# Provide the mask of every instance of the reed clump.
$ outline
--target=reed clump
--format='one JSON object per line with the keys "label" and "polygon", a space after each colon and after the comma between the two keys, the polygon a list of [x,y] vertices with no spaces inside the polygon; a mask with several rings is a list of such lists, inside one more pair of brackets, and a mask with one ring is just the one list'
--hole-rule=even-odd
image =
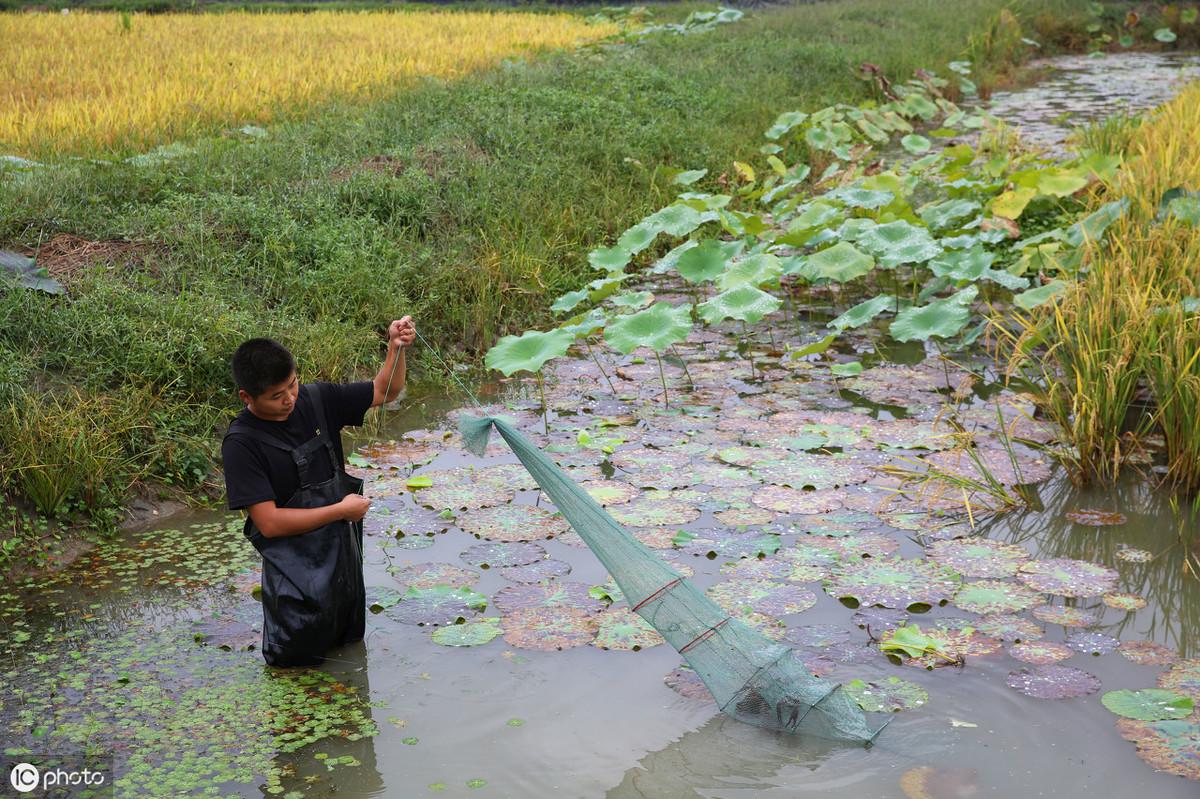
{"label": "reed clump", "polygon": [[1191,86],[1129,135],[1125,165],[1096,203],[1122,198],[1129,203],[1123,217],[1111,227],[1105,241],[1089,244],[1082,280],[1061,302],[1033,315],[1017,317],[1016,368],[1034,368],[1048,413],[1069,432],[1081,478],[1112,481],[1123,466],[1142,453],[1146,434],[1157,431],[1164,441],[1165,479],[1190,494],[1200,490],[1200,267],[1200,227],[1169,202],[1200,189],[1200,142],[1193,134],[1200,126],[1200,84]]}

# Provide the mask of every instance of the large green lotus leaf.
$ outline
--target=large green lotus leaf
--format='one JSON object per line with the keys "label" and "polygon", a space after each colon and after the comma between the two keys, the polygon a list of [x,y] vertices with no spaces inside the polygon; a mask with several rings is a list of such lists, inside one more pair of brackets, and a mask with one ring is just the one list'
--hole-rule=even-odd
{"label": "large green lotus leaf", "polygon": [[653,301],[654,295],[648,291],[639,291],[637,292],[629,292],[612,297],[609,301],[612,305],[620,308],[639,309],[648,305]]}
{"label": "large green lotus leaf", "polygon": [[489,599],[484,595],[467,588],[454,588],[449,586],[439,585],[429,588],[411,588],[406,591],[401,602],[385,611],[387,615],[403,622],[421,626],[430,625],[454,624],[469,617],[474,612],[479,612],[485,609]]}
{"label": "large green lotus leaf", "polygon": [[874,266],[874,259],[856,248],[853,244],[843,241],[809,256],[806,270],[807,274],[820,278],[833,280],[839,282],[846,282],[869,273]]}
{"label": "large green lotus leaf", "polygon": [[1042,171],[1038,176],[1036,182],[1036,188],[1040,194],[1061,197],[1069,196],[1087,186],[1088,178],[1076,171],[1063,168],[1050,168]]}
{"label": "large green lotus leaf", "polygon": [[849,219],[842,223],[836,231],[835,237],[847,241],[857,241],[868,232],[880,226],[874,220],[864,217]]}
{"label": "large green lotus leaf", "polygon": [[924,306],[909,308],[900,312],[889,328],[891,335],[898,341],[904,342],[916,340],[925,341],[932,337],[949,338],[955,335],[965,327],[970,317],[969,303],[974,300],[977,290],[972,286],[946,299],[934,301]]}
{"label": "large green lotus leaf", "polygon": [[565,354],[575,338],[573,334],[561,329],[546,331],[528,331],[519,336],[504,336],[485,355],[485,364],[488,368],[500,370],[507,377],[518,371],[537,372],[547,361]]}
{"label": "large green lotus leaf", "polygon": [[832,191],[826,194],[827,198],[838,200],[848,207],[874,210],[885,206],[892,202],[895,198],[892,192],[883,190],[875,190],[858,187],[848,187]]}
{"label": "large green lotus leaf", "polygon": [[955,250],[943,253],[929,262],[928,266],[935,276],[948,277],[956,281],[960,280],[973,281],[979,280],[990,268],[996,256],[978,245],[968,250]]}
{"label": "large green lotus leaf", "polygon": [[1189,659],[1173,664],[1170,669],[1160,675],[1157,681],[1158,687],[1170,690],[1174,690],[1187,695],[1200,703],[1200,659]]}
{"label": "large green lotus leaf", "polygon": [[654,274],[664,274],[676,269],[679,260],[683,254],[698,246],[699,242],[693,239],[688,239],[670,250],[666,254],[656,261],[650,271]]}
{"label": "large green lotus leaf", "polygon": [[889,295],[881,295],[860,303],[854,306],[827,324],[831,328],[841,330],[860,327],[873,319],[885,310],[894,307],[896,299]]}
{"label": "large green lotus leaf", "polygon": [[608,324],[604,334],[606,342],[616,350],[626,355],[641,347],[648,347],[660,353],[671,345],[686,339],[692,328],[689,308],[685,306],[673,306],[664,302],[659,302],[644,310],[618,319]]}
{"label": "large green lotus leaf", "polygon": [[1194,780],[1200,780],[1200,721],[1184,719],[1171,719],[1150,722],[1131,719],[1119,719],[1116,724],[1118,730],[1125,739],[1136,743],[1138,756],[1157,770]]}
{"label": "large green lotus leaf", "polygon": [[843,210],[826,202],[818,200],[810,204],[789,223],[787,230],[788,234],[795,234],[806,233],[825,227],[842,218]]}
{"label": "large green lotus leaf", "polygon": [[479,646],[489,642],[501,634],[500,617],[487,617],[460,624],[454,624],[439,628],[432,633],[432,639],[435,643],[445,646]]}
{"label": "large green lotus leaf", "polygon": [[1094,242],[1099,240],[1110,225],[1120,218],[1129,205],[1129,198],[1123,199],[1106,203],[1090,214],[1067,228],[1065,235],[1066,242],[1072,247],[1078,247],[1087,241]]}
{"label": "large green lotus leaf", "polygon": [[457,519],[458,526],[466,532],[488,540],[502,542],[525,542],[535,539],[549,539],[568,531],[569,525],[562,517],[543,508],[531,505],[520,505],[511,504],[472,510],[462,514]]}
{"label": "large green lotus leaf", "polygon": [[1023,292],[1012,297],[1014,304],[1025,310],[1030,310],[1048,302],[1067,291],[1071,285],[1066,282],[1056,279],[1044,285]]}
{"label": "large green lotus leaf", "polygon": [[740,614],[748,610],[776,617],[801,613],[815,605],[818,599],[813,592],[800,586],[771,580],[755,579],[736,579],[719,583],[707,589],[706,594],[731,614]]}
{"label": "large green lotus leaf", "polygon": [[727,244],[716,240],[704,240],[678,257],[675,268],[684,279],[693,284],[713,281],[724,273],[728,261],[732,254],[731,249]]}
{"label": "large green lotus leaf", "polygon": [[660,231],[654,226],[642,222],[628,229],[618,238],[616,248],[633,255],[638,253],[647,248],[653,241]]}
{"label": "large green lotus leaf", "polygon": [[1014,613],[1028,609],[1039,603],[1041,596],[1038,592],[1019,584],[995,580],[981,580],[964,584],[954,598],[954,604],[961,609],[985,615],[995,614]]}
{"label": "large green lotus leaf", "polygon": [[882,680],[867,682],[856,678],[843,686],[843,690],[866,712],[895,712],[919,707],[928,701],[928,694],[924,689],[913,683],[894,676],[890,676]]}
{"label": "large green lotus leaf", "polygon": [[725,272],[717,278],[716,285],[723,291],[746,285],[753,286],[760,286],[777,281],[783,272],[783,266],[779,258],[773,255],[764,253],[750,256],[726,268]]}
{"label": "large green lotus leaf", "polygon": [[708,169],[699,169],[697,170],[688,170],[677,173],[672,179],[672,184],[683,186],[689,186],[707,175]]}
{"label": "large green lotus leaf", "polygon": [[808,114],[800,111],[792,111],[783,113],[778,116],[773,124],[765,133],[766,138],[773,140],[777,140],[808,119]]}
{"label": "large green lotus leaf", "polygon": [[1075,651],[1064,645],[1052,642],[1042,641],[1033,641],[1016,644],[1009,648],[1008,652],[1010,656],[1019,661],[1036,665],[1050,665],[1074,656]]}
{"label": "large green lotus leaf", "polygon": [[610,248],[598,248],[588,253],[588,263],[598,270],[612,273],[619,272],[624,269],[631,259],[631,253],[618,246]]}
{"label": "large green lotus leaf", "polygon": [[908,152],[915,155],[919,155],[928,152],[931,147],[931,143],[929,139],[916,133],[904,136],[901,140],[902,147]]}
{"label": "large green lotus leaf", "polygon": [[900,104],[908,116],[918,116],[927,121],[936,116],[939,110],[937,106],[922,94],[916,93],[912,93],[905,97]]}
{"label": "large green lotus leaf", "polygon": [[589,297],[589,291],[585,289],[565,293],[555,300],[550,307],[551,311],[558,313],[564,313],[573,309]]}
{"label": "large green lotus leaf", "polygon": [[809,147],[815,150],[830,150],[838,144],[837,136],[827,127],[821,126],[814,126],[805,131],[805,140]]}
{"label": "large green lotus leaf", "polygon": [[1021,564],[1031,559],[1029,554],[1023,547],[980,537],[972,537],[964,539],[936,541],[927,548],[927,554],[930,559],[952,568],[966,576],[981,578],[1001,578],[1015,576]]}
{"label": "large green lotus leaf", "polygon": [[878,605],[900,609],[943,604],[956,593],[960,584],[959,575],[944,567],[922,559],[906,559],[890,557],[874,557],[836,564],[831,580],[825,586],[826,592],[854,608],[860,605]]}
{"label": "large green lotus leaf", "polygon": [[919,215],[926,225],[933,229],[944,229],[953,227],[959,221],[973,216],[981,211],[981,206],[979,202],[963,198],[956,198],[923,207],[919,210]]}
{"label": "large green lotus leaf", "polygon": [[668,206],[644,218],[641,224],[651,229],[677,238],[688,235],[702,224],[717,219],[715,213],[703,213],[686,204],[677,203]]}
{"label": "large green lotus leaf", "polygon": [[918,262],[930,259],[941,253],[941,248],[931,237],[928,230],[903,220],[897,220],[884,224],[875,226],[863,232],[857,239],[859,245],[881,259],[881,265],[893,266],[902,263]]}
{"label": "large green lotus leaf", "polygon": [[886,132],[866,118],[856,120],[856,124],[865,136],[877,143],[886,143],[889,138]]}
{"label": "large green lotus leaf", "polygon": [[780,299],[751,285],[742,285],[719,294],[697,306],[697,312],[704,321],[713,324],[727,318],[742,320],[750,324],[756,323],[769,314],[777,310],[783,304]]}
{"label": "large green lotus leaf", "polygon": [[581,314],[565,321],[558,329],[571,334],[573,338],[586,338],[602,330],[607,322],[607,316],[603,309],[594,308],[586,314]]}
{"label": "large green lotus leaf", "polygon": [[1103,565],[1080,560],[1060,558],[1032,561],[1022,564],[1017,576],[1034,590],[1066,597],[1082,597],[1099,596],[1112,591],[1118,578],[1117,572]]}

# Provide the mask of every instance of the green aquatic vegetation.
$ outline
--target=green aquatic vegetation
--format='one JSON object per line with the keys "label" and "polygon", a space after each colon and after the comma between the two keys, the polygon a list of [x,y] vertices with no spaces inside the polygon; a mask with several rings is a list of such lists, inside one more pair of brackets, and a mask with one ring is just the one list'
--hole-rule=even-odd
{"label": "green aquatic vegetation", "polygon": [[1007,679],[1007,686],[1027,696],[1040,699],[1064,699],[1085,696],[1097,692],[1101,686],[1100,679],[1085,671],[1075,668],[1057,665],[1043,665],[1023,668],[1010,673]]}
{"label": "green aquatic vegetation", "polygon": [[866,682],[860,679],[852,680],[844,686],[846,691],[859,705],[865,712],[895,712],[917,708],[928,702],[928,693],[918,685],[894,676],[881,680]]}
{"label": "green aquatic vegetation", "polygon": [[495,617],[489,617],[465,622],[461,624],[456,624],[440,627],[433,631],[431,638],[433,642],[445,646],[463,647],[480,646],[489,642],[501,634],[500,619]]}

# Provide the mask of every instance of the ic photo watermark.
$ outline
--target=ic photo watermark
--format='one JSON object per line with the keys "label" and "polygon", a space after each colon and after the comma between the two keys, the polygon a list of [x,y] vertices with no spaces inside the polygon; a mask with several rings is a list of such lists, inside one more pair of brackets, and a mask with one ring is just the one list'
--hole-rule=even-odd
{"label": "ic photo watermark", "polygon": [[112,761],[110,757],[83,756],[73,757],[35,757],[29,753],[18,757],[10,757],[6,765],[2,796],[29,797],[33,799],[111,799],[114,795]]}

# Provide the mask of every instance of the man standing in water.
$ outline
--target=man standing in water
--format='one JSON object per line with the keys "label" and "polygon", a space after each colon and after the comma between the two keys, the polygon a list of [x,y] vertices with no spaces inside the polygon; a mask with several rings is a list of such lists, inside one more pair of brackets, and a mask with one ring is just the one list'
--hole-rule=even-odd
{"label": "man standing in water", "polygon": [[405,351],[416,338],[415,324],[408,315],[389,324],[387,357],[374,380],[343,384],[298,382],[295,360],[284,346],[268,338],[246,340],[232,357],[232,373],[245,408],[231,424],[222,445],[229,508],[248,511],[244,533],[263,557],[262,600],[264,616],[262,655],[272,666],[302,666],[319,664],[328,650],[363,638],[365,622],[365,593],[362,569],[362,521],[370,502],[361,494],[363,481],[345,474],[340,429],[361,424],[368,409],[394,400],[404,388],[406,376]]}

